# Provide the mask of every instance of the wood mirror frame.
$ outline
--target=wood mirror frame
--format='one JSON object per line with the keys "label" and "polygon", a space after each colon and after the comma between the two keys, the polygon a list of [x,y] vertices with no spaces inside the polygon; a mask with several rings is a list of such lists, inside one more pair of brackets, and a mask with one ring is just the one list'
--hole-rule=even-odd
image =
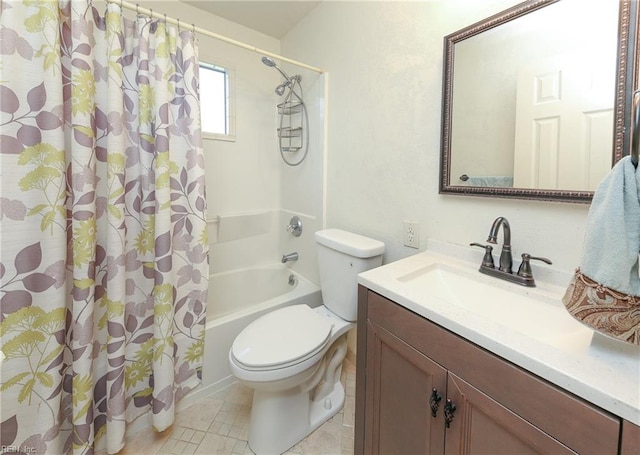
{"label": "wood mirror frame", "polygon": [[[504,11],[473,24],[449,35],[444,38],[444,63],[440,178],[439,193],[444,194],[451,194],[568,202],[589,203],[593,196],[593,191],[582,191],[524,188],[464,186],[451,184],[451,146],[454,50],[456,43],[536,11],[560,0],[528,0]],[[637,1],[619,0],[619,9],[616,80],[614,114],[614,126],[612,150],[612,165],[630,152],[631,136],[632,96],[637,87],[638,71],[638,32],[639,22]]]}

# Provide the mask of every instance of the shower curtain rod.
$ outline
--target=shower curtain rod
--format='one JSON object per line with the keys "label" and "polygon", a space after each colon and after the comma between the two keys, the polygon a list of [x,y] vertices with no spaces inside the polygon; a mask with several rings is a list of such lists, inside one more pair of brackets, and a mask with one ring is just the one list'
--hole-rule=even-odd
{"label": "shower curtain rod", "polygon": [[107,3],[111,3],[119,5],[124,8],[158,19],[179,27],[190,28],[195,32],[224,42],[232,45],[270,57],[307,69],[320,73],[325,72],[321,69],[303,63],[253,46],[213,32],[197,27],[193,24],[189,24],[166,16],[167,15],[156,13],[149,9],[142,8],[139,5],[119,0],[106,0]]}

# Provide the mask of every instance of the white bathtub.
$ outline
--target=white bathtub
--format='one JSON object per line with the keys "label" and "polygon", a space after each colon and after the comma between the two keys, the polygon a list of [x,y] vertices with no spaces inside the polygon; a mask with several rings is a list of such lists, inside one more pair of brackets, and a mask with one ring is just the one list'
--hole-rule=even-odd
{"label": "white bathtub", "polygon": [[[202,385],[182,401],[187,405],[199,398],[213,393],[236,381],[228,366],[228,353],[235,338],[248,324],[260,316],[281,307],[302,303],[314,307],[322,304],[320,288],[316,285],[282,264],[276,264],[236,270],[210,275]],[[291,274],[294,276],[294,285],[289,284]]]}

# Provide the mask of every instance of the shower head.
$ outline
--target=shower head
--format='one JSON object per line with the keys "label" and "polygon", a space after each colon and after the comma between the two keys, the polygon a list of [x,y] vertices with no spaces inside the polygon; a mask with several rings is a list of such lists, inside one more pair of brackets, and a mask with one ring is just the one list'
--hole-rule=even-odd
{"label": "shower head", "polygon": [[275,92],[277,95],[282,96],[287,86],[291,85],[290,81],[285,81],[285,82],[277,87],[276,86]]}
{"label": "shower head", "polygon": [[267,66],[277,69],[285,79],[286,81],[291,82],[291,78],[276,64],[274,60],[268,57],[264,56],[263,58],[262,56],[262,62]]}
{"label": "shower head", "polygon": [[263,64],[264,64],[270,67],[276,67],[276,64],[274,60],[268,57],[264,56],[262,59]]}

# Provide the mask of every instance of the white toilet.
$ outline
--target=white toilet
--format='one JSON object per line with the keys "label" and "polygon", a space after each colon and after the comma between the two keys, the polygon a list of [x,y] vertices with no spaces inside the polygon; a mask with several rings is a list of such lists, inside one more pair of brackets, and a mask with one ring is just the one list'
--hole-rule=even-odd
{"label": "white toilet", "polygon": [[282,308],[261,317],[250,324],[237,336],[229,353],[230,370],[244,384],[254,389],[249,435],[249,446],[256,454],[279,454],[290,448],[343,408],[345,397],[344,387],[340,380],[342,364],[347,351],[346,333],[355,326],[357,312],[357,274],[381,265],[385,243],[338,229],[329,229],[315,233],[317,245],[323,305],[313,308],[300,304]]}

